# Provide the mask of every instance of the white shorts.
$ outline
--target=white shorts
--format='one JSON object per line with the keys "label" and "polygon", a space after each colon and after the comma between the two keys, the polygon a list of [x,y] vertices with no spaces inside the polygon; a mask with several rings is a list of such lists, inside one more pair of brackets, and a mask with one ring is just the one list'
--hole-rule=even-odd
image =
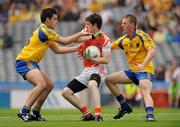
{"label": "white shorts", "polygon": [[88,87],[88,83],[91,75],[94,74],[99,74],[101,77],[101,83],[100,84],[104,83],[104,78],[107,73],[105,66],[99,66],[97,67],[89,68],[85,68],[80,75],[75,78],[77,80],[83,84]]}

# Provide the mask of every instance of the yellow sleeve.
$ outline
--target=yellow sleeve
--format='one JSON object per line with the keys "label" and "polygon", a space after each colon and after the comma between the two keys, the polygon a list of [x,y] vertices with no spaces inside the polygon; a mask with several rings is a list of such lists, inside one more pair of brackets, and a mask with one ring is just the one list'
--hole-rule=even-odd
{"label": "yellow sleeve", "polygon": [[49,41],[48,44],[49,47],[57,45],[56,44],[56,42],[52,41]]}
{"label": "yellow sleeve", "polygon": [[49,29],[47,29],[49,35],[48,36],[49,39],[53,41],[59,39],[59,35],[53,30]]}
{"label": "yellow sleeve", "polygon": [[154,42],[148,34],[144,33],[143,36],[144,45],[147,50],[150,50],[152,48],[156,48],[155,43]]}
{"label": "yellow sleeve", "polygon": [[[121,48],[119,44],[119,42],[120,44],[123,39],[124,39],[124,35],[123,37],[121,37],[116,40],[111,44],[111,48],[113,49],[117,49]],[[121,45],[122,45],[122,44],[121,43]]]}
{"label": "yellow sleeve", "polygon": [[59,35],[53,30],[43,26],[41,28],[45,34],[48,38],[48,40],[50,40],[54,41],[58,39],[59,39]]}

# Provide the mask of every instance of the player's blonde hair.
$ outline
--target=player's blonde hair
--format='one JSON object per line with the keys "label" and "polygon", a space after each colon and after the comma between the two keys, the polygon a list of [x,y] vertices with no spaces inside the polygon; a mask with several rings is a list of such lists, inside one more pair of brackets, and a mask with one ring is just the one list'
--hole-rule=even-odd
{"label": "player's blonde hair", "polygon": [[134,23],[134,27],[137,28],[137,19],[134,15],[130,14],[128,14],[123,18],[128,18],[131,23]]}

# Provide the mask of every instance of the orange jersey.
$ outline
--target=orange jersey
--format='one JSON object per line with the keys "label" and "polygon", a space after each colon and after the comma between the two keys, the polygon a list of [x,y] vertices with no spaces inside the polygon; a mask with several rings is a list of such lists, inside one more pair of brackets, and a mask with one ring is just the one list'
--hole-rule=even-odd
{"label": "orange jersey", "polygon": [[[82,57],[83,53],[87,47],[92,45],[98,47],[100,51],[102,57],[102,52],[106,52],[106,51],[110,52],[111,50],[111,45],[110,40],[108,36],[101,32],[100,32],[96,34],[95,35],[96,39],[93,39],[83,42],[80,47],[80,54]],[[97,67],[99,64],[91,62],[85,59],[83,59],[85,69],[86,68],[93,67]],[[98,36],[99,35],[101,36]]]}

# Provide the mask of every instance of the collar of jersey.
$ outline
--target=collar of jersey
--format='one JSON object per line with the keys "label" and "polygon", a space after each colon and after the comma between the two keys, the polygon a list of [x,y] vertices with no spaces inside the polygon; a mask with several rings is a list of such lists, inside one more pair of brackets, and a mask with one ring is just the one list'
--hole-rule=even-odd
{"label": "collar of jersey", "polygon": [[131,41],[135,36],[136,38],[137,32],[135,31],[130,39],[126,34],[126,38],[129,38]]}

